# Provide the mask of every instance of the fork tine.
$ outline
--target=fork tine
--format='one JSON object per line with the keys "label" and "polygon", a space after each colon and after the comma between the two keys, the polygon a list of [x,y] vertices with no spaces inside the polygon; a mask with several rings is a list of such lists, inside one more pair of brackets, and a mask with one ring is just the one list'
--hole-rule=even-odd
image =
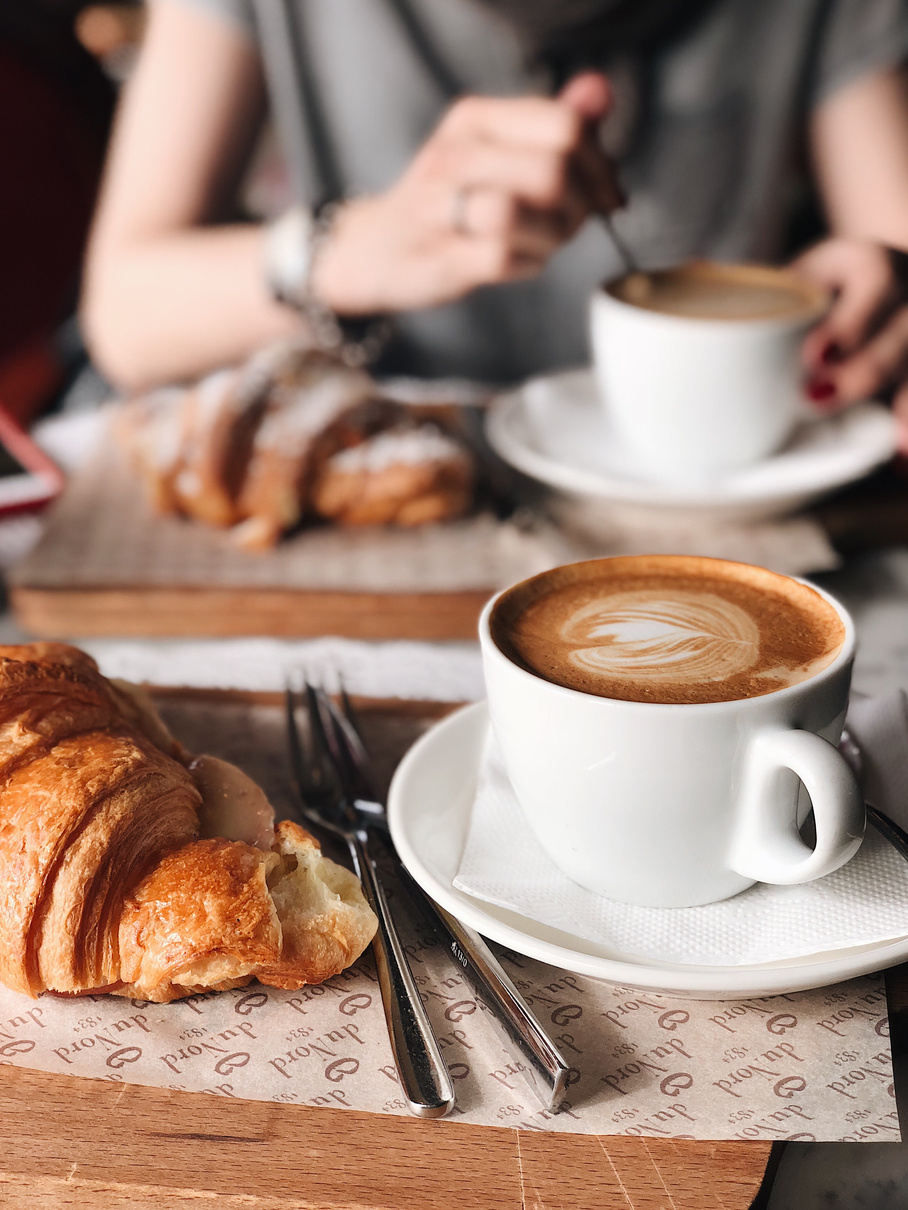
{"label": "fork tine", "polygon": [[328,700],[323,690],[307,681],[305,685],[305,694],[311,733],[314,747],[323,774],[329,768],[337,778],[339,774],[339,758],[338,743],[327,704]]}
{"label": "fork tine", "polygon": [[339,676],[341,706],[343,714],[353,729],[361,744],[365,747],[362,729],[358,715],[348,694],[344,680]]}
{"label": "fork tine", "polygon": [[330,759],[321,751],[315,739],[316,723],[309,718],[310,743],[306,744],[298,722],[297,709],[305,704],[302,693],[295,694],[289,686],[285,691],[285,711],[288,745],[293,776],[298,794],[296,813],[299,822],[305,821],[307,827],[322,829],[337,839],[346,840],[341,823],[342,805],[331,770]]}
{"label": "fork tine", "polygon": [[[306,701],[302,692],[294,693],[289,685],[285,692],[285,707],[288,739],[295,781],[301,797],[305,803],[312,804],[318,799],[324,799],[331,790],[336,788],[336,779],[333,772],[333,761],[325,750],[321,717],[313,711],[314,691],[306,684]],[[301,707],[307,709],[308,739],[304,735],[298,720],[298,711]]]}
{"label": "fork tine", "polygon": [[330,707],[330,700],[321,688],[307,683],[305,689],[311,736],[320,772],[319,789],[323,800],[326,793],[331,799],[331,814],[349,826],[357,826],[356,802],[358,795],[355,780],[351,774],[344,747],[339,738]]}
{"label": "fork tine", "polygon": [[296,717],[296,706],[293,691],[288,685],[285,691],[285,715],[287,726],[287,736],[294,779],[300,800],[304,805],[311,796],[306,759],[301,737]]}
{"label": "fork tine", "polygon": [[351,756],[349,738],[339,720],[337,708],[324,690],[319,688],[315,691],[317,698],[329,757],[345,797],[351,802],[361,797],[360,779],[357,774],[356,765]]}
{"label": "fork tine", "polygon": [[346,703],[342,710],[325,694],[325,704],[334,725],[339,744],[344,751],[344,762],[348,767],[350,775],[356,784],[358,796],[375,801],[379,799],[378,781],[370,755],[365,745],[355,714],[351,718],[352,706],[346,694],[342,689],[342,704]]}

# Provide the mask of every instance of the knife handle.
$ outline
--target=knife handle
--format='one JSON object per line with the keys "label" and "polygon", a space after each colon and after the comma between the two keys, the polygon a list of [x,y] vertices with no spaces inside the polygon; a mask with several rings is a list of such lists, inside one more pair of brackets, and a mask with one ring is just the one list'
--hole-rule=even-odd
{"label": "knife handle", "polygon": [[481,936],[437,904],[413,879],[398,857],[398,862],[408,888],[416,899],[425,906],[442,931],[449,952],[477,991],[489,1004],[499,1025],[530,1066],[526,1074],[531,1085],[546,1109],[553,1113],[560,1107],[566,1092],[571,1068]]}
{"label": "knife handle", "polygon": [[453,1084],[408,964],[382,887],[366,844],[360,836],[352,832],[347,834],[347,840],[366,897],[378,918],[378,929],[372,944],[394,1062],[411,1112],[417,1116],[429,1118],[442,1117],[450,1111],[455,1101]]}

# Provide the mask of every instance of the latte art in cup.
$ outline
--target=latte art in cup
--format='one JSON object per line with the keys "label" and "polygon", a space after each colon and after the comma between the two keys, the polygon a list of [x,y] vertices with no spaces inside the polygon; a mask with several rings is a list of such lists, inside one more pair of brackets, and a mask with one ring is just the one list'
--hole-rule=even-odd
{"label": "latte art in cup", "polygon": [[687,703],[726,701],[759,696],[808,680],[833,661],[842,646],[844,632],[837,614],[811,587],[759,568],[717,560],[688,557],[654,556],[610,559],[572,565],[535,577],[504,594],[492,614],[491,627],[495,642],[508,657],[545,680],[587,693],[626,700]]}
{"label": "latte art in cup", "polygon": [[721,680],[753,668],[759,659],[760,631],[753,619],[740,607],[711,593],[681,590],[669,597],[663,588],[614,594],[581,606],[561,627],[561,637],[572,649],[567,657],[572,664],[586,672],[628,682],[665,681],[667,672],[675,683],[688,684],[708,680]]}

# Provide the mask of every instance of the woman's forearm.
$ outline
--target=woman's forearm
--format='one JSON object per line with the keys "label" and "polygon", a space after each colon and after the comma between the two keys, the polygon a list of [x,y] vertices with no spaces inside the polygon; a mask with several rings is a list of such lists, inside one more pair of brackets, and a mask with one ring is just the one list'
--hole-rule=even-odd
{"label": "woman's forearm", "polygon": [[228,213],[257,134],[265,98],[256,46],[241,29],[202,6],[158,0],[149,6],[149,26],[137,67],[126,87],[116,124],[87,258],[81,314],[90,349],[102,369],[119,388],[130,390],[194,375],[216,365],[234,362],[267,340],[294,329],[295,315],[269,300],[262,261],[262,230],[252,226],[209,226]]}
{"label": "woman's forearm", "polygon": [[255,225],[203,228],[166,234],[124,248],[110,249],[91,260],[81,311],[87,340],[100,367],[120,389],[133,391],[166,381],[176,381],[244,357],[272,339],[300,331],[304,320],[269,296],[263,268],[263,229]]}
{"label": "woman's forearm", "polygon": [[842,87],[818,107],[811,120],[810,139],[814,166],[832,234],[875,241],[895,248],[908,249],[908,77],[904,69],[891,69],[868,75]]}

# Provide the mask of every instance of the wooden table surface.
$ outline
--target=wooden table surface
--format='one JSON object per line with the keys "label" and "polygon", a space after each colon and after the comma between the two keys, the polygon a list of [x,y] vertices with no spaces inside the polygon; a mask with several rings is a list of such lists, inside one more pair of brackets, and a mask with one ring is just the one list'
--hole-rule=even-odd
{"label": "wooden table surface", "polygon": [[[715,1142],[547,1133],[242,1100],[57,1075],[6,1066],[0,1072],[0,1207],[21,1210],[198,1210],[210,1205],[247,1210],[549,1210],[746,1210],[767,1193],[782,1145],[759,1142]],[[886,975],[890,1014],[908,1018],[908,963]]]}

